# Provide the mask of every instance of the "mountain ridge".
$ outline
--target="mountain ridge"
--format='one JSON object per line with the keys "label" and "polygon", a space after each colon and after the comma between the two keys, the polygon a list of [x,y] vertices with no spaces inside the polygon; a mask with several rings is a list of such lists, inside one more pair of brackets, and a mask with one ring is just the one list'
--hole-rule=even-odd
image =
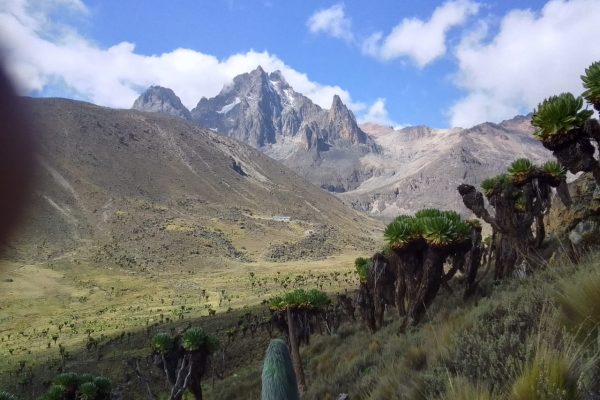
{"label": "mountain ridge", "polygon": [[336,94],[329,110],[324,110],[301,94],[293,90],[279,71],[268,73],[259,67],[253,71],[236,76],[231,85],[226,85],[218,95],[211,99],[202,98],[191,112],[194,121],[215,131],[252,145],[270,157],[282,163],[310,182],[336,195],[351,207],[388,220],[400,213],[413,212],[422,207],[450,208],[468,214],[454,187],[465,181],[476,186],[485,178],[502,172],[514,159],[530,155],[535,163],[549,159],[550,154],[531,134],[530,116],[519,116],[497,123],[486,122],[469,128],[436,129],[421,125],[395,129],[371,123],[358,125],[354,116]]}

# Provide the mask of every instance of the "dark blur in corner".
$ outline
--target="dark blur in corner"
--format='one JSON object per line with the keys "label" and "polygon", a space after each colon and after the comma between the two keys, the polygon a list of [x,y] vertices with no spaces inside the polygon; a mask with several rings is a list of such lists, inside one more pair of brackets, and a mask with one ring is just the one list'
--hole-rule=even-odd
{"label": "dark blur in corner", "polygon": [[17,225],[29,197],[32,184],[34,165],[34,144],[32,131],[25,119],[25,115],[20,98],[17,97],[3,67],[0,62],[0,256],[3,253],[11,232]]}

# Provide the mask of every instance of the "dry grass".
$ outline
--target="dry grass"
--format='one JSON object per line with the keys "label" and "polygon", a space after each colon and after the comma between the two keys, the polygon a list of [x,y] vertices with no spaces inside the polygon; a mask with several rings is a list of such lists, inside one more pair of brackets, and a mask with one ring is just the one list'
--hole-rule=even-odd
{"label": "dry grass", "polygon": [[164,322],[196,318],[209,314],[209,309],[221,314],[229,309],[238,310],[256,305],[285,289],[298,287],[309,288],[321,285],[323,290],[333,293],[353,288],[358,283],[351,267],[356,254],[349,254],[320,261],[302,262],[225,264],[218,268],[204,268],[196,271],[137,273],[115,267],[102,267],[64,261],[43,265],[3,264],[0,269],[0,289],[3,299],[0,309],[0,375],[16,368],[21,361],[44,360],[57,354],[59,344],[70,350],[82,347],[88,340],[88,336],[94,338],[109,337]]}

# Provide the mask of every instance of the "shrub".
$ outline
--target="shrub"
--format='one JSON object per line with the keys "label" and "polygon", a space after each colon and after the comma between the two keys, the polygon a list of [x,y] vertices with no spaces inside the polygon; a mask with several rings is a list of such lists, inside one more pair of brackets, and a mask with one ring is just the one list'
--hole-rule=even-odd
{"label": "shrub", "polygon": [[445,364],[449,370],[474,382],[478,382],[494,390],[505,387],[512,377],[531,356],[531,344],[527,341],[538,325],[544,308],[544,296],[542,291],[519,292],[512,296],[508,297],[500,304],[490,305],[479,309],[477,315],[472,316],[451,342],[450,349]]}
{"label": "shrub", "polygon": [[562,354],[544,349],[540,349],[532,363],[525,368],[512,386],[512,400],[580,400],[584,398],[578,388],[578,383],[580,375],[575,364],[570,361]]}

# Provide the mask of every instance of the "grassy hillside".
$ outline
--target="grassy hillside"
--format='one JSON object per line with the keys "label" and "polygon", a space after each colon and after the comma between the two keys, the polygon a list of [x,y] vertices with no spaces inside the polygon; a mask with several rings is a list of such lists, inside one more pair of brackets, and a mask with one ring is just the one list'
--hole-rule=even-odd
{"label": "grassy hillside", "polygon": [[8,255],[13,259],[36,262],[65,257],[103,265],[113,264],[137,270],[184,270],[192,267],[218,265],[223,262],[239,262],[320,259],[348,250],[370,247],[373,231],[379,229],[379,223],[347,208],[339,200],[307,182],[285,167],[250,147],[189,124],[182,120],[153,113],[110,109],[81,102],[61,99],[25,99],[30,119],[36,128],[37,156],[37,181],[27,216],[11,243]]}
{"label": "grassy hillside", "polygon": [[[303,351],[309,388],[304,399],[336,399],[340,393],[349,393],[352,399],[557,399],[593,398],[564,393],[563,386],[573,385],[593,391],[600,391],[600,344],[597,340],[600,320],[600,255],[596,252],[579,265],[564,261],[557,261],[547,269],[527,278],[508,281],[497,286],[487,285],[484,294],[465,304],[459,294],[442,293],[429,311],[426,323],[404,334],[399,334],[400,322],[394,312],[386,316],[387,327],[371,335],[361,323],[346,323],[333,336],[318,336]],[[216,398],[236,399],[235,388],[240,387],[252,394],[246,398],[260,398],[260,373],[258,366],[245,372],[244,378],[230,377],[231,390],[222,390]],[[565,368],[566,383],[556,384],[563,376],[551,377],[541,368],[533,372],[536,360],[552,367],[552,363]],[[530,392],[521,388],[520,397],[513,392],[519,389],[519,384],[532,388],[538,397],[530,397]],[[580,327],[586,315],[588,323]]]}

